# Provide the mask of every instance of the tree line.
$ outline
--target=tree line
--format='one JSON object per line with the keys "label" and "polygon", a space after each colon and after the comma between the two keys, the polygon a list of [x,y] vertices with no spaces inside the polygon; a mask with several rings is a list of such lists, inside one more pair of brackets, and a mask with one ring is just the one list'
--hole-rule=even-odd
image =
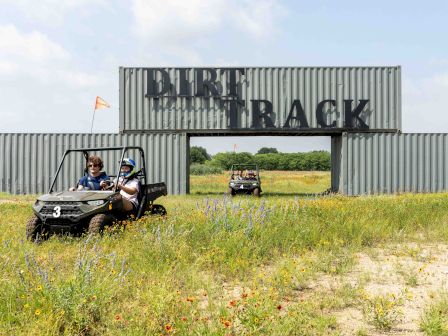
{"label": "tree line", "polygon": [[261,148],[255,155],[248,152],[224,152],[218,153],[212,156],[208,154],[205,148],[196,146],[190,148],[190,164],[198,168],[197,165],[204,165],[208,167],[224,170],[229,170],[233,164],[249,163],[258,165],[260,169],[268,170],[303,171],[327,171],[331,169],[331,154],[327,151],[314,151],[302,153],[283,153],[279,152],[274,148]]}

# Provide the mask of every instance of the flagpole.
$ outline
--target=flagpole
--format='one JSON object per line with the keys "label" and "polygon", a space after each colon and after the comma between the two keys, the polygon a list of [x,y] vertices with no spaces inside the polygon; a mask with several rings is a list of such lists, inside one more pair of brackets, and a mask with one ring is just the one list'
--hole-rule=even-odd
{"label": "flagpole", "polygon": [[91,129],[90,133],[92,134],[93,128],[94,119],[96,108],[96,104],[95,107],[93,111],[92,121],[91,125]]}

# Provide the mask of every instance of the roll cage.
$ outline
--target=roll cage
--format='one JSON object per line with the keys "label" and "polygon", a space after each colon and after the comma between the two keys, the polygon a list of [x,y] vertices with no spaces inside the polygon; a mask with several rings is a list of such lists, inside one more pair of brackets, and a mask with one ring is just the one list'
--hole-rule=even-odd
{"label": "roll cage", "polygon": [[[96,147],[76,149],[70,149],[65,151],[62,158],[52,182],[50,187],[48,193],[51,194],[55,185],[59,174],[62,168],[64,161],[68,154],[72,152],[82,152],[86,161],[86,166],[88,161],[89,156],[89,152],[112,151],[121,151],[120,162],[116,176],[118,178],[122,166],[122,162],[126,155],[125,154],[130,150],[138,150],[141,158],[142,166],[140,170],[136,174],[142,184],[145,185],[147,184],[146,168],[145,161],[145,157],[143,148],[139,146],[119,146],[115,147]],[[117,192],[118,190],[118,186],[116,183],[112,191]],[[86,173],[86,169],[85,167],[84,173]]]}

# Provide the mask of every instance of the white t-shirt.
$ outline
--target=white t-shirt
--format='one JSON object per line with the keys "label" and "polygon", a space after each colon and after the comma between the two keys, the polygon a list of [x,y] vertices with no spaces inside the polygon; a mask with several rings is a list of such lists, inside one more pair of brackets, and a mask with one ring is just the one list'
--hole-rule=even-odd
{"label": "white t-shirt", "polygon": [[[137,178],[133,178],[133,179],[125,181],[125,186],[127,187],[134,188],[138,191],[132,195],[125,192],[124,190],[120,189],[120,194],[134,204],[137,209],[138,205],[138,193],[140,192],[139,187],[139,182]],[[120,177],[119,177],[119,184],[123,183],[121,182],[126,178]]]}

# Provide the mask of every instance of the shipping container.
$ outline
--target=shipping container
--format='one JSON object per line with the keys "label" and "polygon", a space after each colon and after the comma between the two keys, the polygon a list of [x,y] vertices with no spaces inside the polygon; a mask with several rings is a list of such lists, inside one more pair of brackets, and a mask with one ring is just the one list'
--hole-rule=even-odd
{"label": "shipping container", "polygon": [[371,134],[347,133],[339,140],[334,140],[333,144],[336,152],[340,152],[340,160],[333,162],[333,171],[339,171],[331,185],[334,190],[347,195],[384,194],[408,192],[442,192],[448,190],[448,156],[446,155],[448,147],[448,133],[415,133],[401,134],[379,133]]}
{"label": "shipping container", "polygon": [[[184,194],[189,192],[188,137],[184,134],[83,134],[29,133],[8,133],[0,135],[0,191],[16,194],[39,194],[47,192],[65,150],[92,147],[104,147],[130,145],[142,147],[145,152],[148,183],[166,182],[169,194]],[[64,169],[58,182],[65,186],[76,183],[83,173],[84,164],[83,157],[79,156],[75,159],[69,159],[64,165]],[[106,154],[105,152],[98,153],[103,159],[105,168],[109,174],[116,174],[115,170],[120,159],[119,152]],[[138,158],[135,152],[130,154]],[[137,165],[142,166],[137,160]]]}
{"label": "shipping container", "polygon": [[[340,133],[348,128],[360,131],[397,131],[401,129],[401,67],[282,67],[206,68],[131,68],[123,67],[119,68],[120,113],[119,132],[152,131],[185,131],[211,134],[248,132],[252,134],[269,131],[272,135],[283,132],[316,133]],[[358,107],[361,109],[356,117],[346,118],[347,108],[352,112]]]}

